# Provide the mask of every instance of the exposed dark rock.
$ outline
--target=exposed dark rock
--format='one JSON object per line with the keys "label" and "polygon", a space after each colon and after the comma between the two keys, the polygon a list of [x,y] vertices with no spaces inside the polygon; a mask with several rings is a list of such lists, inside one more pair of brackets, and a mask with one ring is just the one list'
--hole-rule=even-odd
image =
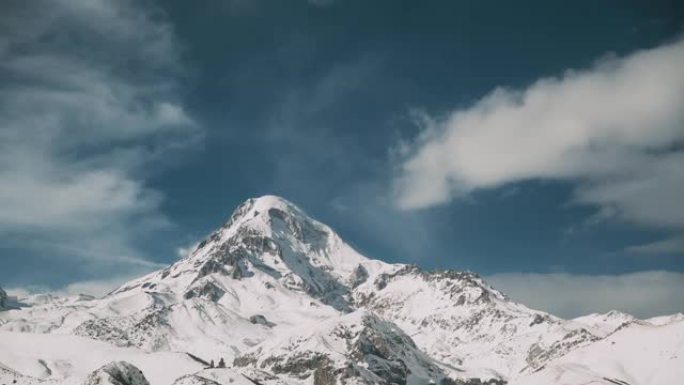
{"label": "exposed dark rock", "polygon": [[83,383],[83,385],[150,385],[140,369],[129,363],[124,361],[119,361],[117,362],[112,362],[101,367],[90,374]]}
{"label": "exposed dark rock", "polygon": [[533,319],[530,323],[529,326],[532,326],[543,323],[544,322],[549,320],[550,318],[549,316],[540,314],[535,314],[534,318]]}
{"label": "exposed dark rock", "polygon": [[170,268],[167,268],[163,270],[161,275],[161,279],[164,279],[168,277],[170,273]]}
{"label": "exposed dark rock", "polygon": [[241,279],[245,277],[247,275],[243,269],[240,265],[235,265],[232,272],[232,278],[237,279]]}
{"label": "exposed dark rock", "polygon": [[271,327],[275,326],[276,324],[269,321],[262,315],[257,314],[249,317],[249,321],[254,324],[258,324],[266,326]]}
{"label": "exposed dark rock", "polygon": [[2,310],[6,309],[7,305],[7,295],[5,291],[1,288],[0,289],[0,310]]}
{"label": "exposed dark rock", "polygon": [[254,366],[257,364],[258,360],[258,355],[256,354],[246,354],[234,358],[233,365],[233,366],[238,367]]}
{"label": "exposed dark rock", "polygon": [[222,261],[214,259],[210,259],[203,264],[199,270],[197,276],[198,279],[206,276],[213,273],[219,273],[227,276],[227,272],[225,268],[225,261]]}
{"label": "exposed dark rock", "polygon": [[155,288],[156,286],[156,284],[151,282],[147,282],[142,285],[142,288],[151,290]]}
{"label": "exposed dark rock", "polygon": [[215,302],[219,301],[225,294],[225,290],[218,286],[212,282],[207,282],[202,285],[194,287],[190,290],[185,293],[184,296],[185,299],[189,299],[197,297],[203,297]]}
{"label": "exposed dark rock", "polygon": [[[210,362],[207,361],[195,355],[188,352],[186,352],[186,355],[195,361],[200,363],[206,367],[210,366],[211,365]],[[212,361],[213,363],[213,360]]]}
{"label": "exposed dark rock", "polygon": [[457,302],[456,300],[456,305],[459,306],[465,304],[466,300],[466,299],[465,295],[461,294],[458,298]]}
{"label": "exposed dark rock", "polygon": [[362,265],[358,265],[354,271],[352,275],[350,280],[350,284],[352,288],[355,288],[362,284],[367,280],[369,276],[368,272]]}
{"label": "exposed dark rock", "polygon": [[310,354],[301,354],[290,357],[285,360],[281,357],[270,357],[265,360],[264,361],[261,366],[264,367],[270,366],[273,373],[279,374],[283,373],[288,374],[299,375],[300,378],[305,378],[309,376],[308,372],[314,371],[318,369],[326,368],[331,365],[331,360],[327,355],[319,353],[312,353]]}
{"label": "exposed dark rock", "polygon": [[131,346],[132,344],[126,331],[113,325],[107,319],[95,319],[86,321],[81,324],[74,330],[74,334],[80,336],[87,337],[103,341],[110,342],[123,347]]}
{"label": "exposed dark rock", "polygon": [[325,367],[314,370],[314,385],[334,385],[337,383],[335,374],[334,370],[330,367]]}
{"label": "exposed dark rock", "polygon": [[205,247],[207,243],[207,240],[206,239],[202,241],[197,245],[196,250],[199,250]]}
{"label": "exposed dark rock", "polygon": [[375,280],[374,283],[376,290],[380,290],[384,289],[387,285],[390,275],[385,273],[381,273]]}
{"label": "exposed dark rock", "polygon": [[555,342],[547,347],[538,343],[531,346],[529,350],[526,360],[530,368],[536,369],[541,367],[550,360],[564,355],[570,351],[580,346],[597,341],[601,338],[594,335],[585,329],[581,328],[572,331],[568,333],[560,340]]}

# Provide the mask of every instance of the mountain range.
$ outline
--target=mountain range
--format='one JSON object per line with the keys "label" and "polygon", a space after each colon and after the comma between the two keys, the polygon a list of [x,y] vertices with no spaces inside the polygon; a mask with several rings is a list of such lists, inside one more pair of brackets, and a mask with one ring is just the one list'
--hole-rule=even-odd
{"label": "mountain range", "polygon": [[315,220],[293,204],[273,195],[248,200],[237,207],[226,223],[202,240],[188,255],[169,266],[129,282],[103,297],[36,294],[11,299],[0,289],[0,384],[109,384],[124,385],[331,384],[552,385],[673,385],[684,383],[684,315],[678,314],[641,320],[618,311],[567,320],[524,306],[492,287],[475,273],[459,271],[426,271],[414,265],[392,264],[367,258],[345,243],[331,228]]}

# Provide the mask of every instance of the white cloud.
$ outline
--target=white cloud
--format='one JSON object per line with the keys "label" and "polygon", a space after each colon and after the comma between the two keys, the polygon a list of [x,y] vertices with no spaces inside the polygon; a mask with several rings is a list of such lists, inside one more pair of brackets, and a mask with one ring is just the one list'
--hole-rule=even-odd
{"label": "white cloud", "polygon": [[101,280],[93,280],[81,281],[72,283],[57,291],[57,294],[70,295],[84,294],[91,295],[98,297],[102,297],[127,282],[137,277],[131,276],[122,276],[113,278]]}
{"label": "white cloud", "polygon": [[0,94],[0,238],[5,242],[20,243],[29,238],[24,247],[55,256],[145,266],[150,265],[133,245],[134,238],[162,226],[167,222],[159,210],[162,195],[145,185],[145,177],[160,165],[158,161],[167,151],[199,138],[199,131],[180,103],[175,78],[179,75],[178,52],[171,27],[159,10],[130,1],[91,0],[56,0],[42,3],[15,2],[4,8],[0,20],[0,76],[5,79]]}
{"label": "white cloud", "polygon": [[0,189],[0,198],[3,208],[0,212],[0,222],[4,228],[30,227],[47,229],[57,227],[84,230],[101,225],[100,219],[104,216],[116,216],[129,211],[144,211],[157,205],[159,198],[154,192],[145,190],[141,182],[130,179],[115,170],[88,170],[70,173],[63,171],[64,166],[59,166],[42,174],[35,170],[2,174],[3,185]]}
{"label": "white cloud", "polygon": [[684,312],[684,298],[681,294],[684,290],[684,274],[664,271],[651,271],[629,274],[605,276],[598,275],[548,274],[509,273],[493,275],[485,278],[490,284],[508,295],[513,299],[533,308],[549,312],[562,317],[571,318],[595,312],[602,313],[615,309],[643,318],[680,312]]}
{"label": "white cloud", "polygon": [[91,295],[97,297],[102,297],[127,282],[138,277],[134,275],[124,275],[111,278],[80,281],[74,282],[60,288],[54,289],[44,286],[35,286],[17,287],[5,288],[8,295],[16,297],[20,299],[31,295],[48,293],[67,296],[82,294]]}
{"label": "white cloud", "polygon": [[684,252],[684,237],[677,236],[645,244],[626,247],[627,252],[635,254],[671,254]]}
{"label": "white cloud", "polygon": [[194,243],[188,245],[184,247],[179,247],[176,249],[176,253],[179,259],[182,259],[187,257],[196,249],[198,248],[199,242],[192,242]]}
{"label": "white cloud", "polygon": [[566,72],[562,77],[541,79],[522,91],[497,89],[469,108],[452,112],[445,120],[428,120],[421,136],[404,148],[395,187],[398,206],[406,209],[423,208],[463,197],[475,190],[498,187],[515,182],[533,179],[569,180],[577,184],[575,202],[600,206],[601,214],[642,225],[673,229],[684,229],[684,207],[681,203],[684,189],[684,104],[684,39],[657,48],[637,52],[623,58],[604,59],[588,70]]}

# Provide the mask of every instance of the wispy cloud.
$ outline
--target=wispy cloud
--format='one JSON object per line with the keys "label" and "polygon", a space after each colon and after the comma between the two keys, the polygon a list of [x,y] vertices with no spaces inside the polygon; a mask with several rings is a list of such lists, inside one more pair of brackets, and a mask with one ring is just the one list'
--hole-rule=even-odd
{"label": "wispy cloud", "polygon": [[146,185],[145,178],[167,152],[185,146],[200,137],[200,131],[181,105],[176,78],[181,72],[178,49],[171,27],[160,10],[134,2],[101,0],[87,1],[56,0],[47,2],[13,2],[5,6],[0,17],[0,76],[7,81],[0,92],[0,236],[5,243],[30,239],[26,247],[38,248],[42,245],[53,245],[41,251],[57,258],[79,258],[114,264],[150,265],[132,243],[134,238],[168,223],[158,209],[163,196]]}
{"label": "wispy cloud", "polygon": [[138,277],[139,274],[131,275],[120,275],[106,278],[80,281],[76,281],[59,288],[52,288],[47,286],[35,285],[26,285],[19,287],[15,287],[5,288],[8,294],[19,298],[26,297],[35,294],[49,293],[57,295],[63,295],[68,296],[82,294],[91,295],[97,297],[102,297],[127,282]]}
{"label": "wispy cloud", "polygon": [[[376,255],[376,257],[417,260],[434,252],[435,243],[429,224],[424,215],[399,211],[388,201],[386,157],[381,152],[375,156],[368,150],[368,144],[351,133],[353,123],[346,115],[350,105],[368,97],[369,88],[375,87],[388,58],[385,54],[376,52],[361,55],[353,60],[334,63],[309,81],[281,88],[281,96],[273,109],[263,115],[269,116],[267,140],[275,145],[272,190],[283,194],[290,199],[298,199],[303,208],[326,197],[335,221],[345,229],[352,239],[358,236],[366,244],[386,247],[391,255]],[[360,171],[366,174],[360,178]]]}
{"label": "wispy cloud", "polygon": [[628,253],[649,255],[660,254],[667,254],[684,253],[684,237],[673,237],[653,242],[639,245],[630,246],[625,249]]}
{"label": "wispy cloud", "polygon": [[563,317],[570,318],[596,312],[601,313],[613,310],[619,310],[643,318],[680,312],[684,311],[684,300],[681,294],[684,290],[684,274],[664,271],[650,271],[620,275],[578,275],[561,273],[543,274],[508,273],[489,276],[485,279],[494,286],[509,295],[512,299],[531,307]]}
{"label": "wispy cloud", "polygon": [[600,208],[599,218],[615,218],[640,225],[657,227],[680,232],[684,227],[684,207],[680,204],[684,191],[684,152],[681,146],[684,138],[684,39],[655,48],[637,52],[623,58],[602,59],[592,68],[580,71],[567,71],[562,77],[541,79],[524,90],[496,89],[469,108],[452,112],[447,119],[425,119],[425,128],[420,136],[402,149],[395,186],[397,204],[404,209],[424,208],[461,198],[478,189],[496,188],[511,183],[533,179],[567,180],[576,183],[574,203],[594,205]]}

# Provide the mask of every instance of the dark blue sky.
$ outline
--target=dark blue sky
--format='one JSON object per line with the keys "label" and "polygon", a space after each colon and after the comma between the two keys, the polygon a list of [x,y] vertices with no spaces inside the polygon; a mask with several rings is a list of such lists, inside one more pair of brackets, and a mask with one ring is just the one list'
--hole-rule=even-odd
{"label": "dark blue sky", "polygon": [[[576,181],[533,178],[474,191],[465,197],[422,209],[400,210],[393,200],[393,182],[400,166],[398,148],[416,139],[426,116],[439,120],[455,110],[468,108],[497,87],[523,89],[541,78],[563,75],[569,69],[588,69],[599,59],[653,48],[678,39],[684,26],[684,11],[678,1],[491,2],[487,1],[365,1],[343,0],[328,2],[245,0],[202,1],[159,1],[149,19],[162,21],[175,41],[175,64],[165,75],[173,77],[173,94],[199,133],[191,145],[164,153],[138,167],[124,170],[160,198],[153,211],[168,223],[160,229],[126,236],[127,245],[146,260],[168,264],[178,258],[176,249],[188,246],[224,222],[237,204],[252,196],[279,194],[337,230],[343,238],[369,256],[393,262],[416,263],[426,268],[470,269],[486,275],[509,272],[619,274],[648,270],[684,271],[684,254],[681,250],[646,255],[624,251],[627,247],[658,241],[680,230],[616,220],[591,221],[600,208],[595,205],[572,204]],[[27,245],[35,235],[29,230],[6,227],[0,258],[6,261],[0,279],[5,286],[42,285],[56,287],[76,281],[107,278],[113,272],[133,270],[120,266],[103,270],[70,256],[50,242]],[[77,163],[99,148],[89,147],[70,154]],[[22,82],[13,72],[5,72],[0,82]],[[145,139],[143,147],[156,148],[154,137]],[[133,72],[122,59],[122,73]]]}

